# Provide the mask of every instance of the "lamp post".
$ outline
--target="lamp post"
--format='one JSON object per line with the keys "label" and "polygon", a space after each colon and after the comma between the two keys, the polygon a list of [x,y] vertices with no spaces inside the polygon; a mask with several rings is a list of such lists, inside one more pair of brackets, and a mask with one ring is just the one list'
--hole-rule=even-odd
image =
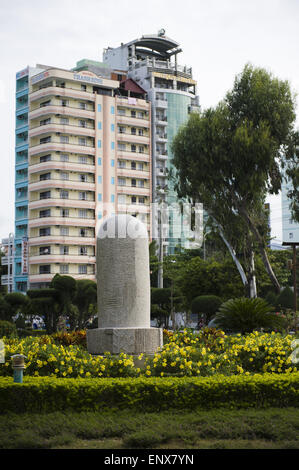
{"label": "lamp post", "polygon": [[25,368],[25,360],[26,356],[22,354],[17,354],[12,356],[11,355],[13,371],[14,382],[17,383],[23,383],[23,371]]}

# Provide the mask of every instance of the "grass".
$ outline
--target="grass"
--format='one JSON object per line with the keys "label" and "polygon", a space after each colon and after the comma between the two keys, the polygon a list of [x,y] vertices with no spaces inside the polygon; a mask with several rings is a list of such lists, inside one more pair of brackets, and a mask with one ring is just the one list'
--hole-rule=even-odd
{"label": "grass", "polygon": [[270,449],[299,449],[299,408],[275,408],[264,410],[220,410],[193,412],[182,412],[172,411],[156,413],[138,413],[131,411],[105,412],[67,413],[32,414],[26,413],[21,415],[9,414],[0,416],[0,449],[7,449],[160,449]]}

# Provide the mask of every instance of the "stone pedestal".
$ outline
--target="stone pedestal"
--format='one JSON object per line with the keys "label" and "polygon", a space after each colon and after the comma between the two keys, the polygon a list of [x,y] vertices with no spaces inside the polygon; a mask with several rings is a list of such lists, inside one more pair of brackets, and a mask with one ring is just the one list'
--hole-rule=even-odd
{"label": "stone pedestal", "polygon": [[87,330],[87,335],[88,351],[92,354],[96,355],[108,352],[112,354],[118,354],[122,352],[132,355],[137,355],[141,353],[148,354],[154,354],[158,348],[163,346],[163,330],[160,328],[99,328],[95,329]]}
{"label": "stone pedestal", "polygon": [[127,353],[132,355],[145,354],[154,354],[158,348],[163,346],[163,329],[150,328],[150,285],[149,254],[147,228],[136,218],[129,215],[122,214],[108,217],[100,226],[97,238],[97,278],[98,300],[98,322],[99,328],[87,331],[87,350],[94,355],[108,352],[112,354]]}

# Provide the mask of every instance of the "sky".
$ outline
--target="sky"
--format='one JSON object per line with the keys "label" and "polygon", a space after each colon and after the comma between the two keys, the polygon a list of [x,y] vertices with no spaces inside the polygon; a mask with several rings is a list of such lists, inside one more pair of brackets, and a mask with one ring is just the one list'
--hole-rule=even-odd
{"label": "sky", "polygon": [[[0,0],[0,126],[1,148],[0,193],[0,239],[7,237],[10,232],[14,232],[14,170],[15,148],[15,73],[30,65],[43,64],[66,68],[74,67],[77,61],[83,58],[102,61],[103,48],[114,47],[140,37],[144,34],[156,34],[163,27],[167,36],[179,43],[183,51],[178,57],[178,64],[192,66],[193,78],[198,82],[197,89],[202,109],[216,105],[232,87],[235,76],[242,71],[246,63],[265,68],[280,79],[289,81],[293,91],[299,93],[299,0],[148,0],[144,2],[137,0],[24,0]],[[270,197],[272,234],[277,240],[281,240],[281,219],[280,196]]]}

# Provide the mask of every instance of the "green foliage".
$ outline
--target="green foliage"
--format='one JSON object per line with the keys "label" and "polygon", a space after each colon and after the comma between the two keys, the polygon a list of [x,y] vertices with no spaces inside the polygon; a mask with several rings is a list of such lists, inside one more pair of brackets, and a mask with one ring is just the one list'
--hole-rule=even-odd
{"label": "green foliage", "polygon": [[16,337],[17,335],[16,325],[13,323],[8,321],[2,320],[0,320],[0,337],[6,337],[10,338],[12,337]]}
{"label": "green foliage", "polygon": [[215,315],[222,303],[222,301],[220,297],[213,295],[202,295],[204,296],[199,296],[194,299],[193,300],[191,305],[192,313],[204,314],[206,317],[206,321],[209,321],[213,315]]}
{"label": "green foliage", "polygon": [[17,413],[32,412],[45,412],[73,410],[78,411],[94,411],[112,409],[132,409],[146,411],[156,411],[168,409],[190,409],[235,408],[256,408],[298,406],[299,400],[299,372],[291,374],[270,374],[247,376],[236,376],[230,377],[218,376],[206,378],[186,377],[182,378],[173,378],[85,379],[61,379],[44,377],[38,378],[25,377],[22,385],[14,383],[11,377],[0,378],[0,407],[3,412],[13,411]]}
{"label": "green foliage", "polygon": [[246,237],[246,230],[255,241],[268,275],[276,290],[279,291],[280,285],[271,266],[266,250],[268,235],[264,204],[267,191],[278,193],[281,186],[282,176],[279,164],[282,160],[285,153],[281,149],[286,149],[291,140],[295,119],[295,100],[288,82],[279,80],[262,68],[255,68],[248,63],[236,78],[232,89],[215,108],[210,108],[198,114],[191,114],[187,124],[182,127],[174,138],[172,148],[174,155],[173,161],[177,171],[177,189],[180,197],[188,197],[195,201],[201,201],[209,215],[222,225],[225,233],[231,236],[230,221],[239,227],[242,237]]}
{"label": "green foliage", "polygon": [[200,295],[214,295],[226,300],[232,297],[242,296],[244,292],[242,283],[236,267],[232,260],[228,259],[221,262],[213,260],[206,261],[199,257],[194,257],[182,267],[178,284],[182,293],[186,299],[186,304],[190,307],[194,298]]}
{"label": "green foliage", "polygon": [[282,309],[294,309],[294,294],[292,289],[288,286],[287,285],[281,292],[278,296],[276,302],[276,304],[277,308]]}
{"label": "green foliage", "polygon": [[222,329],[243,334],[251,332],[256,329],[282,329],[285,323],[284,319],[281,315],[273,313],[273,308],[264,300],[259,298],[249,299],[244,297],[242,298],[230,299],[221,306],[215,317],[215,324]]}

